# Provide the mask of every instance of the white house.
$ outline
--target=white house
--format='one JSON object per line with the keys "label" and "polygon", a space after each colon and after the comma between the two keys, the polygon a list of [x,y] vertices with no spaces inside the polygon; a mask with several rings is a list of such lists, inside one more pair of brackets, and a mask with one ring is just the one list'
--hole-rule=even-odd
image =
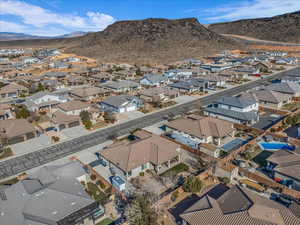
{"label": "white house", "polygon": [[119,95],[117,96],[112,96],[108,98],[101,102],[100,103],[102,110],[106,112],[119,113],[129,112],[138,110],[143,105],[143,101],[140,99],[134,96],[124,95]]}
{"label": "white house", "polygon": [[140,81],[141,84],[147,86],[158,86],[156,87],[163,85],[165,85],[169,83],[169,81],[168,77],[162,76],[163,75],[153,74],[148,74],[144,76]]}
{"label": "white house", "polygon": [[68,101],[68,99],[48,92],[39,92],[35,94],[27,98],[27,99],[24,104],[25,104],[27,108],[31,111],[50,110],[58,105],[58,104],[63,103]]}

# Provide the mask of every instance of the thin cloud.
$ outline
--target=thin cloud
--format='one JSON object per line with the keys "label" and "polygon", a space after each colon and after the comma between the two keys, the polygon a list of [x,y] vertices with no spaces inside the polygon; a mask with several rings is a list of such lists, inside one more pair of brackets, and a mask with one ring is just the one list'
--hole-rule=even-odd
{"label": "thin cloud", "polygon": [[205,11],[211,15],[213,15],[205,19],[208,21],[224,21],[241,19],[250,18],[269,17],[277,15],[295,11],[300,10],[300,0],[255,0],[253,1],[243,1],[238,4],[220,7],[212,9]]}
{"label": "thin cloud", "polygon": [[67,14],[59,14],[54,12],[32,4],[27,3],[20,1],[10,0],[0,1],[0,15],[6,15],[15,16],[18,20],[22,19],[18,25],[29,26],[34,30],[38,30],[52,28],[50,29],[59,31],[61,29],[70,30],[93,31],[97,31],[105,29],[105,28],[116,20],[111,16],[103,13],[97,12],[89,12],[84,16],[73,15]]}

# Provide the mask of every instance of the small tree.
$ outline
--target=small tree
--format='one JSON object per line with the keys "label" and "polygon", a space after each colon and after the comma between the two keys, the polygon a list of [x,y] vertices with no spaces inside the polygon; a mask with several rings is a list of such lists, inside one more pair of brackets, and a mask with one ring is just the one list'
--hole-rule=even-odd
{"label": "small tree", "polygon": [[183,185],[183,187],[182,187],[185,192],[197,193],[197,192],[201,191],[203,185],[201,181],[195,176],[192,176],[188,177]]}
{"label": "small tree", "polygon": [[25,119],[29,117],[30,115],[30,113],[28,109],[24,106],[18,106],[18,108],[17,106],[15,110],[16,116],[16,118],[19,119],[23,118]]}
{"label": "small tree", "polygon": [[148,198],[146,194],[141,196],[135,196],[131,202],[129,204],[126,210],[126,214],[128,219],[128,223],[131,225],[157,225],[158,223],[158,216],[154,209],[152,208],[151,203]]}

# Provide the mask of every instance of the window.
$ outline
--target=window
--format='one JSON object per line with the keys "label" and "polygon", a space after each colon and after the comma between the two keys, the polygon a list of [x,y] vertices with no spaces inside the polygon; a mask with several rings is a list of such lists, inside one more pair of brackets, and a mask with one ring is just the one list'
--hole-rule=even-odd
{"label": "window", "polygon": [[132,174],[131,170],[130,172],[129,170],[127,173],[128,176],[131,176]]}

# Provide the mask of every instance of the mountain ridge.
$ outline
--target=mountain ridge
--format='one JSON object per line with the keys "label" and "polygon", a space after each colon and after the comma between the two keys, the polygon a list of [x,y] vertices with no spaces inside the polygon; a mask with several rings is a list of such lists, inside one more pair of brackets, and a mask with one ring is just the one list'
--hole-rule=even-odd
{"label": "mountain ridge", "polygon": [[300,10],[290,13],[288,13],[271,17],[238,20],[230,22],[217,23],[208,25],[208,28],[213,31],[220,34],[226,34],[241,35],[255,38],[264,40],[295,43],[300,43]]}

